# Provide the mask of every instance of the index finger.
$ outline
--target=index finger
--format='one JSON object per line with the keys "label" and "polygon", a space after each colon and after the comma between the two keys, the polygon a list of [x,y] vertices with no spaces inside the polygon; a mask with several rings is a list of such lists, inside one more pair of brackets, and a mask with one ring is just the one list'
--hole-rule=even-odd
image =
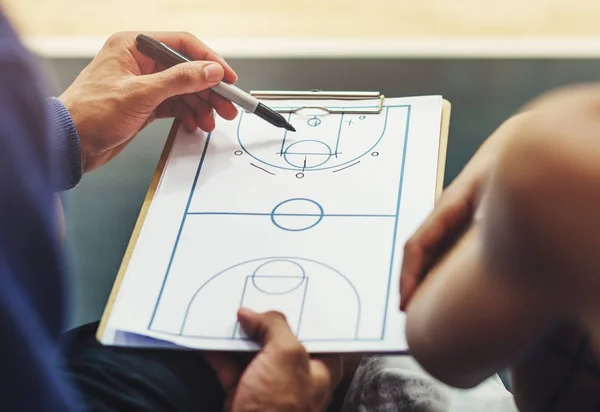
{"label": "index finger", "polygon": [[175,50],[180,52],[192,60],[213,61],[221,64],[224,69],[224,80],[230,83],[235,83],[238,77],[234,70],[228,64],[225,59],[209,47],[196,37],[190,33],[184,32],[150,32],[148,35],[164,43]]}

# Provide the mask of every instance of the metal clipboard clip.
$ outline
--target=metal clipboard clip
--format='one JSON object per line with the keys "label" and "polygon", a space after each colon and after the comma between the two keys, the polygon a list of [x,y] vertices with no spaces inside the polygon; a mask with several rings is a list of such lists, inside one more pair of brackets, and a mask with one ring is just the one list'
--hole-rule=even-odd
{"label": "metal clipboard clip", "polygon": [[268,91],[260,90],[258,91],[250,91],[251,95],[260,100],[350,100],[354,101],[359,100],[372,100],[377,99],[379,102],[378,106],[373,108],[355,107],[330,107],[310,105],[291,108],[287,107],[283,108],[271,107],[274,110],[280,113],[296,113],[302,110],[311,109],[323,110],[329,114],[378,114],[382,111],[385,97],[381,92],[367,91],[360,92],[358,91],[347,92],[337,91],[322,91],[318,90],[302,91]]}

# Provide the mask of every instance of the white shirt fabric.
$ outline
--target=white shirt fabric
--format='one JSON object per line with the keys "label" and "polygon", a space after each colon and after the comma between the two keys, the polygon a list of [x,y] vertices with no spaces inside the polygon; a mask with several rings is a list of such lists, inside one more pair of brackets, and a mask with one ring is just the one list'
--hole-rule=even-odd
{"label": "white shirt fabric", "polygon": [[424,371],[411,356],[382,356],[380,357],[365,357],[356,372],[342,408],[342,412],[490,412],[518,412],[513,396],[505,387],[500,378],[496,375],[488,379],[473,389],[461,390],[449,387],[434,379]]}

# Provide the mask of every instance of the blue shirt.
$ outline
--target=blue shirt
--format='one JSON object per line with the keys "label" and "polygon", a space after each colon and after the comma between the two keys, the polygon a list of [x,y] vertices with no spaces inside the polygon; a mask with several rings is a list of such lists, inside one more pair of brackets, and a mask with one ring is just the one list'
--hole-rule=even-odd
{"label": "blue shirt", "polygon": [[76,392],[70,384],[64,371],[61,335],[66,325],[67,286],[63,266],[58,224],[55,192],[73,187],[81,177],[81,166],[79,142],[75,128],[67,111],[57,99],[46,100],[41,78],[35,70],[36,64],[19,40],[6,18],[0,11],[0,358],[0,409],[11,411],[62,411],[81,410]]}

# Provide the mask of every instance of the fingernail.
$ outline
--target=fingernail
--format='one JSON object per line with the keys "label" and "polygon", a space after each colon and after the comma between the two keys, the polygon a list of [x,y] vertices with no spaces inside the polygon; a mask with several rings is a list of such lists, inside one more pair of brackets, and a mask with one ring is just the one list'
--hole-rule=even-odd
{"label": "fingernail", "polygon": [[212,82],[220,80],[223,74],[223,70],[221,66],[215,63],[207,65],[204,69],[205,75],[207,81]]}
{"label": "fingernail", "polygon": [[246,317],[251,316],[256,314],[255,312],[247,308],[243,308],[243,307],[239,309],[238,313],[240,316],[244,316]]}

